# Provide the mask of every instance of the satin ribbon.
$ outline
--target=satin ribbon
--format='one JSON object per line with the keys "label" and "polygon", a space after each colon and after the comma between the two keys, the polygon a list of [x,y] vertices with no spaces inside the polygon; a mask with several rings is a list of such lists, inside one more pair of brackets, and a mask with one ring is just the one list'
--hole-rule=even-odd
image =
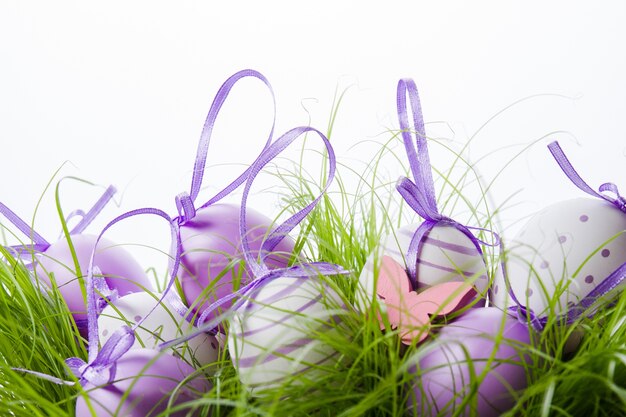
{"label": "satin ribbon", "polygon": [[[557,141],[553,141],[547,147],[564,173],[576,187],[590,195],[609,202],[622,212],[626,213],[626,199],[620,195],[617,186],[612,183],[602,183],[597,192],[583,180],[566,156]],[[626,263],[624,263],[607,277],[577,304],[569,308],[567,313],[563,318],[567,324],[571,324],[587,312],[590,318],[595,312],[589,310],[599,300],[605,297],[623,283],[626,278]],[[512,289],[505,274],[510,296],[517,305],[509,308],[509,310],[516,312],[520,321],[524,323],[530,322],[533,328],[539,331],[543,330],[548,321],[548,317],[537,317],[532,310],[519,302]],[[603,194],[605,192],[611,192],[615,197]]]}
{"label": "satin ribbon", "polygon": [[[163,211],[155,208],[141,208],[120,215],[107,224],[98,237],[90,258],[86,285],[88,289],[88,361],[86,362],[79,358],[70,358],[66,362],[82,384],[88,382],[94,385],[107,384],[114,380],[117,360],[125,354],[133,345],[136,331],[157,307],[166,298],[173,310],[189,321],[193,323],[193,314],[171,290],[176,278],[180,265],[182,253],[182,244],[180,236],[180,227],[195,217],[197,211],[217,202],[241,185],[247,178],[251,168],[246,169],[243,173],[200,207],[196,209],[195,202],[201,188],[210,141],[214,125],[220,110],[231,90],[238,81],[247,77],[257,78],[265,84],[270,91],[274,105],[274,117],[271,130],[263,149],[267,148],[272,140],[274,130],[276,105],[273,91],[269,82],[262,74],[253,70],[242,70],[226,80],[217,92],[204,123],[197,150],[190,192],[184,192],[174,197],[179,216],[172,218]],[[155,215],[166,220],[170,228],[171,234],[170,258],[168,268],[170,277],[162,295],[157,304],[140,320],[131,327],[125,326],[109,338],[100,351],[98,347],[98,339],[97,306],[94,297],[97,282],[94,278],[95,272],[93,262],[97,245],[107,230],[121,221],[139,215]]]}
{"label": "satin ribbon", "polygon": [[[6,206],[0,202],[0,213],[22,232],[24,235],[29,237],[33,243],[11,246],[7,247],[7,250],[16,256],[20,257],[37,253],[43,253],[52,245]],[[66,220],[78,216],[82,217],[79,223],[70,231],[70,235],[76,235],[82,233],[94,220],[111,200],[117,191],[115,187],[110,185],[86,214],[83,210],[76,210],[71,213]],[[104,277],[98,277],[96,281],[98,285],[98,289],[102,296],[110,300],[114,300],[117,296],[116,291],[110,289]],[[76,326],[82,332],[87,326],[87,321],[84,319],[75,319]],[[34,269],[33,263],[29,263],[24,266],[30,270]],[[100,298],[99,307],[103,307],[104,299]]]}
{"label": "satin ribbon", "polygon": [[[19,256],[26,254],[33,254],[33,252],[43,252],[49,248],[51,244],[4,204],[0,203],[0,212],[4,217],[33,242],[32,244],[17,245],[6,247],[9,251]],[[82,233],[93,221],[110,201],[117,191],[115,187],[111,185],[104,192],[98,200],[86,214],[81,210],[76,210],[72,212],[66,221],[73,217],[80,216],[81,218],[80,222],[70,231],[70,235]]]}
{"label": "satin ribbon", "polygon": [[[453,227],[468,237],[481,256],[483,256],[481,244],[489,246],[500,246],[499,236],[495,233],[483,228],[468,227],[448,217],[442,215],[438,210],[431,167],[419,94],[413,79],[402,79],[398,82],[397,91],[397,109],[401,132],[411,171],[414,181],[406,177],[401,177],[396,184],[396,189],[407,203],[424,221],[415,232],[410,243],[406,257],[407,270],[413,289],[418,289],[417,264],[417,258],[425,238],[432,229],[437,226],[444,226]],[[490,232],[494,237],[494,243],[487,243],[475,237],[471,230]],[[407,104],[407,97],[410,104],[413,126],[413,131],[410,127]],[[415,145],[413,139],[413,132],[415,133]]]}
{"label": "satin ribbon", "polygon": [[[198,320],[198,329],[183,337],[161,344],[159,348],[163,350],[185,342],[208,330],[212,330],[237,311],[254,296],[254,294],[270,281],[282,277],[294,277],[303,278],[324,275],[340,275],[350,273],[338,265],[322,262],[315,262],[276,269],[271,269],[266,265],[264,255],[256,259],[250,248],[246,223],[246,213],[247,201],[253,181],[265,166],[298,138],[309,132],[316,133],[323,142],[328,153],[329,169],[326,182],[320,194],[304,208],[293,215],[273,231],[262,244],[262,248],[269,250],[306,217],[317,205],[328,189],[334,178],[336,169],[336,158],[332,146],[323,133],[311,127],[298,127],[287,132],[268,147],[251,166],[242,197],[239,226],[244,259],[254,278],[249,284],[210,305],[203,313]],[[234,300],[237,300],[227,311],[209,322],[205,322],[206,318],[220,307]]]}

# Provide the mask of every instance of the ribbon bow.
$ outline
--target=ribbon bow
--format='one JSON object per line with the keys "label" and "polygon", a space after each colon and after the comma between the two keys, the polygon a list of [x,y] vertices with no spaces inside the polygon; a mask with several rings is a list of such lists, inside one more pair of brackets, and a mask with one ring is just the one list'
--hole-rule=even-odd
{"label": "ribbon bow", "polygon": [[[398,82],[397,91],[397,109],[401,132],[414,181],[406,177],[401,177],[396,184],[396,189],[407,203],[424,221],[415,232],[409,246],[406,256],[407,271],[413,288],[418,288],[416,265],[417,265],[417,257],[426,236],[436,225],[452,226],[469,238],[481,256],[483,255],[481,244],[489,246],[497,246],[501,243],[497,234],[486,229],[466,226],[450,218],[440,214],[437,205],[421,106],[417,87],[412,79],[402,79]],[[471,230],[485,231],[493,233],[495,240],[492,244],[482,241],[475,237]],[[410,103],[413,123],[413,128],[416,138],[414,146],[408,115],[407,96]]]}
{"label": "ribbon bow", "polygon": [[[162,350],[183,343],[208,330],[212,330],[228,317],[242,307],[260,289],[269,281],[277,278],[286,276],[302,278],[323,275],[338,275],[350,273],[338,265],[322,262],[315,262],[283,268],[275,269],[268,268],[263,257],[256,259],[250,249],[246,219],[246,207],[250,189],[254,180],[264,167],[287,147],[299,137],[309,132],[317,134],[323,142],[328,153],[328,173],[325,184],[320,194],[304,208],[293,215],[270,233],[263,243],[261,253],[266,253],[272,248],[313,210],[328,189],[334,178],[336,169],[336,158],[332,147],[329,141],[323,133],[311,127],[300,127],[290,130],[269,146],[249,168],[249,174],[244,187],[242,198],[239,225],[244,260],[251,271],[254,278],[249,284],[210,305],[198,319],[198,329],[187,335],[159,345]],[[227,312],[205,323],[206,318],[218,308],[237,298]]]}

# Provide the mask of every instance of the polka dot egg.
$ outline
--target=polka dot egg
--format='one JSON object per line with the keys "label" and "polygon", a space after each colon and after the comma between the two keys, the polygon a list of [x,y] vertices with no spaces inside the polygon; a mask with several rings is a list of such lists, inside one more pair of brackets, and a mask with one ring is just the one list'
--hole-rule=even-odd
{"label": "polka dot egg", "polygon": [[[548,207],[532,217],[519,233],[507,247],[509,251],[506,269],[512,292],[521,303],[532,309],[539,316],[551,313],[550,305],[553,304],[553,314],[564,314],[568,308],[576,304],[626,261],[626,215],[611,204],[601,199],[580,198],[561,202]],[[506,289],[505,277],[501,276],[495,278],[493,290],[493,301],[496,306],[503,308],[514,304]]]}
{"label": "polka dot egg", "polygon": [[[452,226],[435,226],[425,237],[417,258],[416,270],[419,291],[438,284],[454,281],[471,281],[480,294],[486,294],[489,284],[484,259],[472,242],[467,236]],[[372,300],[375,286],[375,277],[379,262],[384,254],[389,256],[401,265],[406,265],[406,255],[413,236],[420,224],[412,224],[400,228],[381,239],[382,245],[374,252],[370,254],[360,274],[359,281],[363,292],[364,300],[359,300],[360,304],[367,300]]]}

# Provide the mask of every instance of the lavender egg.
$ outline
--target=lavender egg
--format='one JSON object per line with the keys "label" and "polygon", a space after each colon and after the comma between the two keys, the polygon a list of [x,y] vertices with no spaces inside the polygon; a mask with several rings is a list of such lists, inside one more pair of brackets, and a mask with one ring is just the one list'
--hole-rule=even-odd
{"label": "lavender egg", "polygon": [[[146,348],[157,349],[159,344],[172,340],[193,332],[196,328],[168,306],[168,302],[157,303],[162,294],[153,294],[145,292],[136,292],[117,299],[105,307],[98,317],[99,339],[102,346],[123,325],[133,326],[141,320],[145,319],[135,333],[136,338],[132,349]],[[168,351],[169,353],[179,355],[191,364],[207,365],[215,362],[219,355],[220,342],[213,336],[204,334],[195,337],[187,342]]]}
{"label": "lavender egg", "polygon": [[[464,416],[477,415],[483,417],[496,417],[512,408],[516,402],[516,395],[527,387],[526,367],[531,365],[527,356],[522,353],[524,346],[529,344],[531,336],[529,328],[497,308],[471,309],[452,323],[442,327],[436,341],[425,348],[424,353],[419,356],[418,366],[411,369],[416,375],[413,393],[409,399],[408,406],[413,415],[426,416]],[[472,395],[472,374],[480,381],[476,392]],[[461,409],[461,403],[469,395],[476,396]],[[502,338],[498,343],[496,339],[500,334]]]}
{"label": "lavender egg", "polygon": [[[243,259],[239,226],[240,207],[232,204],[213,204],[198,211],[194,218],[184,223],[179,229],[183,247],[179,277],[184,296],[189,304],[195,307],[196,312],[201,312],[213,302],[233,292],[233,279],[240,280],[243,285],[251,280],[250,272],[238,263],[231,270],[225,271],[234,259]],[[247,209],[247,225],[250,248],[254,256],[258,256],[263,240],[272,225],[272,220],[251,209]],[[270,268],[286,267],[294,248],[294,241],[286,235],[265,260]],[[212,287],[210,293],[205,290],[210,286]],[[207,319],[215,317],[212,313]]]}
{"label": "lavender egg", "polygon": [[[166,410],[170,400],[172,407],[191,401],[211,389],[207,380],[200,376],[187,380],[196,371],[179,358],[148,349],[138,349],[129,351],[118,360],[116,366],[115,380],[108,385],[96,387],[88,383],[83,387],[86,395],[78,397],[76,405],[76,416],[85,417],[93,415],[100,417],[118,416],[131,417],[145,417],[156,416]],[[189,415],[189,410],[181,410],[167,415],[181,417]],[[183,380],[184,382],[180,388],[173,392]],[[93,408],[94,414],[90,412],[89,404]]]}
{"label": "lavender egg", "polygon": [[[469,238],[464,234],[453,227],[445,226],[435,226],[425,237],[420,251],[417,256],[416,272],[418,284],[418,288],[414,289],[419,291],[442,283],[454,281],[471,281],[481,295],[486,295],[489,287],[489,282],[483,257]],[[383,255],[389,256],[401,265],[406,266],[406,255],[413,236],[420,224],[411,224],[400,228],[381,239],[382,245],[368,257],[359,277],[361,293],[357,299],[362,309],[369,305],[375,293],[375,278]]]}
{"label": "lavender egg", "polygon": [[[76,274],[73,259],[67,240],[60,240],[49,247],[44,253],[39,256],[35,269],[37,277],[49,285],[51,284],[49,275],[53,274],[59,290],[75,319],[86,319],[86,307],[79,281]],[[106,239],[100,239],[94,258],[94,267],[98,267],[103,275],[109,287],[117,290],[119,297],[152,287],[152,284],[142,268],[126,250]],[[97,239],[95,235],[79,234],[71,236],[76,255],[84,278],[86,278],[89,261]]]}
{"label": "lavender egg", "polygon": [[229,321],[228,348],[241,381],[254,395],[259,394],[266,388],[271,388],[284,382],[289,376],[306,373],[306,378],[313,378],[326,365],[330,366],[335,362],[336,352],[329,346],[315,338],[315,333],[337,331],[340,320],[337,316],[346,308],[337,293],[316,277],[307,278],[283,276],[267,282],[259,291],[252,295],[252,299],[238,309]]}
{"label": "lavender egg", "polygon": [[[580,198],[562,202],[549,206],[532,217],[507,247],[509,251],[506,267],[508,279],[513,293],[520,302],[533,310],[536,315],[543,316],[550,314],[560,315],[566,313],[569,307],[579,302],[606,278],[626,261],[626,214],[602,199]],[[503,308],[513,305],[513,300],[508,292],[504,276],[495,278],[492,292],[494,305]]]}

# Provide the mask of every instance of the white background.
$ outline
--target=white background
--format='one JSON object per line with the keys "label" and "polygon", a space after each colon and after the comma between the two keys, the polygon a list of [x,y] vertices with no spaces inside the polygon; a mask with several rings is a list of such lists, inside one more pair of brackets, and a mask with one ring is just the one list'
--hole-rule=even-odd
{"label": "white background", "polygon": [[[362,141],[388,139],[387,129],[396,128],[395,87],[399,77],[413,77],[419,86],[429,135],[449,138],[449,145],[458,149],[494,114],[523,97],[544,94],[518,104],[483,128],[469,149],[473,160],[492,151],[498,151],[475,166],[489,178],[526,145],[554,131],[564,131],[541,140],[506,169],[491,197],[500,203],[513,192],[521,190],[502,219],[506,234],[514,232],[516,220],[554,201],[583,195],[564,178],[545,147],[550,140],[559,139],[582,176],[594,187],[608,180],[626,187],[626,130],[623,123],[626,110],[626,7],[625,2],[523,1],[370,2],[366,1],[265,2],[155,1],[1,1],[0,11],[0,200],[29,221],[46,184],[66,160],[60,175],[75,175],[101,185],[114,184],[120,189],[116,206],[109,207],[91,230],[97,232],[107,220],[124,211],[145,206],[159,207],[174,216],[174,195],[188,189],[198,137],[213,95],[228,76],[244,67],[262,71],[272,82],[278,102],[277,133],[309,122],[325,131],[335,91],[351,86],[342,104],[332,140],[343,163],[371,160],[372,146],[353,146]],[[270,100],[260,84],[248,80],[237,87],[219,120],[210,150],[209,165],[230,164],[209,169],[200,200],[206,199],[236,173],[257,154],[271,121]],[[152,245],[166,250],[169,236],[165,224],[140,219],[114,230],[115,239]],[[88,208],[101,190],[68,183],[62,190],[63,209]],[[36,229],[53,241],[61,230],[49,193],[36,216]],[[273,216],[277,207],[257,196],[255,207]],[[445,160],[433,149],[433,165],[444,168]],[[143,254],[145,267],[164,258]]]}

